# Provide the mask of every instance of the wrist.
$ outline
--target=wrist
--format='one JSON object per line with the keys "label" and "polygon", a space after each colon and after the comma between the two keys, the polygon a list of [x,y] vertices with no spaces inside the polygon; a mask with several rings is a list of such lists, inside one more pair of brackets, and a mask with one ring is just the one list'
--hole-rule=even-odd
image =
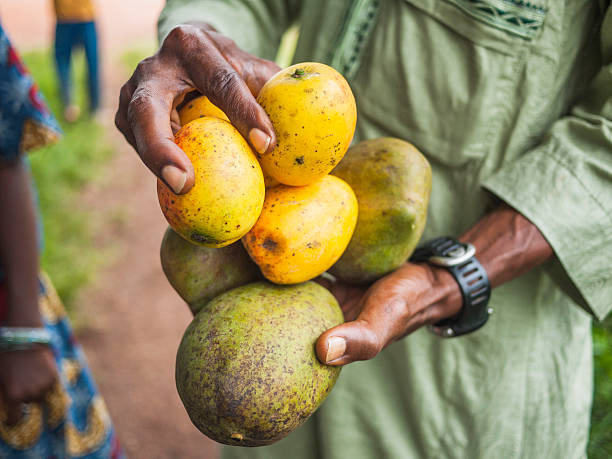
{"label": "wrist", "polygon": [[446,269],[434,266],[424,263],[412,263],[408,262],[400,270],[400,275],[404,275],[410,278],[417,272],[419,277],[425,281],[420,283],[421,287],[421,291],[419,297],[419,302],[424,308],[436,306],[436,309],[442,312],[436,320],[441,320],[453,316],[459,312],[463,304],[461,292],[457,283],[453,277]]}
{"label": "wrist", "polygon": [[491,290],[490,283],[486,272],[475,256],[475,245],[458,242],[455,238],[448,236],[441,236],[428,241],[415,250],[410,260],[415,263],[424,262],[436,269],[441,285],[451,286],[440,271],[447,271],[455,281],[461,297],[459,308],[456,311],[457,300],[453,290],[444,290],[447,294],[445,304],[431,310],[429,316],[438,321],[433,321],[430,330],[443,337],[452,337],[471,333],[484,325],[492,311],[488,306]]}
{"label": "wrist", "polygon": [[428,265],[424,265],[431,270],[433,278],[432,289],[438,292],[438,299],[436,304],[438,304],[444,309],[444,315],[442,319],[454,316],[460,311],[463,305],[463,299],[459,285],[450,272],[445,268]]}
{"label": "wrist", "polygon": [[35,328],[43,326],[43,321],[37,303],[28,303],[27,305],[20,303],[9,302],[9,307],[4,325],[8,327],[28,327]]}

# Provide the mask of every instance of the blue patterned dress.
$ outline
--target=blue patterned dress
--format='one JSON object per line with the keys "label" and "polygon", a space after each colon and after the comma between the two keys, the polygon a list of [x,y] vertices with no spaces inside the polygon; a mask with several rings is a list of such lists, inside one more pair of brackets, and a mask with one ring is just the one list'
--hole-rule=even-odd
{"label": "blue patterned dress", "polygon": [[[81,348],[77,343],[62,304],[49,279],[43,273],[40,277],[39,307],[45,327],[52,332],[53,339],[51,344],[59,374],[58,381],[42,403],[31,403],[24,406],[24,415],[16,425],[10,426],[4,423],[5,415],[0,404],[0,458],[31,459],[58,459],[69,458],[98,459],[122,459],[124,455],[118,441],[106,407],[97,390]],[[0,162],[8,163],[22,160],[22,155],[31,150],[58,140],[61,132],[56,120],[46,107],[45,102],[0,25]],[[8,306],[5,286],[0,272],[0,326],[4,320]]]}

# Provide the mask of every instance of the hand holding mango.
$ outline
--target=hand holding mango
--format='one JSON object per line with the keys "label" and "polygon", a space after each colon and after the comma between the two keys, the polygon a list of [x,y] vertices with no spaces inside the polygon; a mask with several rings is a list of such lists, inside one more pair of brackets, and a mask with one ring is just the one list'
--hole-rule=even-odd
{"label": "hand holding mango", "polygon": [[226,114],[232,124],[255,151],[262,154],[270,151],[276,143],[276,136],[270,120],[255,98],[266,81],[280,69],[272,62],[251,55],[241,50],[228,38],[218,33],[210,26],[200,23],[177,26],[166,37],[157,53],[141,62],[132,76],[121,89],[118,110],[115,117],[115,124],[152,172],[177,194],[184,194],[190,190],[195,180],[194,170],[189,159],[173,140],[173,134],[181,127],[177,109],[189,92],[196,90],[205,95]]}
{"label": "hand holding mango", "polygon": [[[344,79],[332,69],[308,62],[278,72],[273,64],[250,56],[206,26],[181,26],[171,32],[156,55],[144,61],[123,89],[116,123],[159,179],[160,202],[169,222],[188,244],[180,257],[202,263],[202,273],[213,273],[220,265],[232,267],[239,257],[232,242],[240,238],[264,274],[278,283],[302,282],[330,268],[346,250],[358,218],[358,204],[351,186],[339,177],[327,175],[340,162],[352,138],[355,125],[355,101]],[[183,338],[177,361],[177,387],[191,418],[201,431],[221,442],[237,445],[268,444],[286,435],[316,409],[335,383],[339,368],[330,373],[321,362],[337,367],[351,361],[373,357],[379,350],[403,334],[412,317],[425,309],[414,306],[430,277],[427,268],[402,267],[367,290],[338,283],[328,286],[341,301],[346,318],[358,320],[340,325],[342,315],[335,299],[325,289],[310,283],[282,287],[263,282],[242,285],[252,277],[221,273],[220,282],[206,280],[199,275],[184,276],[172,261],[173,256],[161,253],[174,285],[199,313]],[[371,240],[386,240],[384,223],[356,245],[378,252],[378,261],[385,259],[385,249]],[[187,103],[181,116],[185,124],[179,132],[181,118],[176,110],[187,92],[195,89],[208,98]],[[296,359],[283,360],[288,354],[260,351],[274,347],[280,331],[289,338],[285,346]],[[425,215],[405,211],[395,220],[422,229]],[[395,268],[404,246],[390,263],[381,263],[383,270],[370,270],[366,283]],[[293,379],[282,370],[263,385],[254,384],[253,372],[265,374],[291,366]],[[242,368],[251,368],[243,379],[228,370],[234,360]],[[283,184],[265,190],[264,175]],[[254,395],[239,413],[234,408],[247,394]],[[203,305],[198,300],[210,293],[214,285],[216,298]],[[258,330],[274,317],[272,328],[260,337]],[[209,374],[195,382],[187,379],[196,371]],[[270,425],[269,418],[283,414],[283,424]],[[205,251],[225,251],[211,258]],[[423,324],[435,315],[417,318]],[[214,423],[205,416],[213,409]],[[245,262],[244,269],[251,273],[252,266]],[[396,308],[389,314],[389,299]],[[208,382],[225,381],[220,387]]]}

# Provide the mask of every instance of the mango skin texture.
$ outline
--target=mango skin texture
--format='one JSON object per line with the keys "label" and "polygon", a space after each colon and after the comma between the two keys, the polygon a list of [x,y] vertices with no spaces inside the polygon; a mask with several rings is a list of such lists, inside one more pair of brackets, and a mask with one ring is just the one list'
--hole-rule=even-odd
{"label": "mango skin texture", "polygon": [[[209,100],[206,96],[201,96],[192,100],[179,110],[179,117],[182,126],[198,118],[209,116],[215,117],[230,122],[230,121],[226,114]],[[264,173],[265,188],[273,187],[281,183],[272,177]]]}
{"label": "mango skin texture", "polygon": [[263,205],[265,190],[263,175],[256,157],[240,133],[228,122],[212,117],[203,117],[190,122],[178,131],[175,136],[176,143],[187,154],[193,165],[195,173],[195,183],[192,189],[184,195],[176,195],[159,179],[157,188],[160,205],[163,213],[171,227],[188,241],[208,247],[223,247],[236,241],[249,231],[259,216]]}
{"label": "mango skin texture", "polygon": [[241,243],[237,242],[225,247],[219,248],[204,247],[190,243],[176,233],[172,228],[168,227],[163,238],[160,250],[160,257],[163,270],[170,284],[187,304],[194,315],[209,301],[221,294],[231,289],[260,279],[261,275],[258,268],[250,258]]}
{"label": "mango skin texture", "polygon": [[188,123],[198,118],[205,116],[210,116],[222,119],[228,122],[230,121],[226,114],[209,100],[206,96],[200,96],[186,103],[178,112],[181,126],[184,126]]}
{"label": "mango skin texture", "polygon": [[294,187],[282,185],[267,190],[263,209],[257,222],[251,230],[243,239],[243,243],[252,259],[260,268],[263,275],[272,282],[279,284],[293,284],[310,280],[324,272],[334,264],[342,254],[351,239],[357,220],[358,205],[356,197],[349,185],[337,177],[326,176],[312,184],[301,187]]}
{"label": "mango skin texture", "polygon": [[233,289],[214,299],[198,313],[185,332],[178,350],[176,362],[176,382],[179,395],[194,425],[207,436],[220,443],[243,446],[258,446],[270,444],[286,436],[305,421],[319,406],[332,389],[340,373],[340,368],[323,365],[316,359],[315,342],[324,331],[343,322],[343,315],[333,295],[323,287],[313,282],[292,286],[278,286],[265,282],[257,282]]}
{"label": "mango skin texture", "polygon": [[346,250],[338,262],[330,269],[331,273],[344,282],[354,284],[368,284],[396,269],[407,260],[417,245],[425,227],[431,188],[431,168],[426,158],[410,143],[394,138],[380,138],[361,142],[350,148],[343,160],[332,173],[348,182],[355,192],[359,203],[359,216],[354,234]]}
{"label": "mango skin texture", "polygon": [[265,83],[258,95],[257,100],[267,113],[276,132],[277,144],[272,152],[260,156],[260,161],[263,171],[283,184],[297,186],[308,185],[328,174],[341,159],[346,152],[354,135],[356,120],[356,109],[355,100],[350,87],[342,75],[332,68],[323,64],[308,62],[294,65],[280,71]]}

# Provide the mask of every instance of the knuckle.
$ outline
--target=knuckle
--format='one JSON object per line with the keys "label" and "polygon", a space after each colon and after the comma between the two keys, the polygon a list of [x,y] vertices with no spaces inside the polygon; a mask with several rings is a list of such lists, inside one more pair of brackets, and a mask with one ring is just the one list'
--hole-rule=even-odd
{"label": "knuckle", "polygon": [[194,25],[188,24],[179,24],[170,30],[164,41],[163,45],[172,44],[179,44],[184,42],[192,37],[197,29]]}
{"label": "knuckle", "polygon": [[199,48],[206,39],[206,33],[196,26],[188,24],[179,24],[171,30],[162,44],[159,53],[164,56],[189,55],[193,49]]}
{"label": "knuckle", "polygon": [[132,91],[131,90],[128,83],[126,83],[121,87],[119,95],[119,103],[120,107],[124,106],[128,103],[131,98]]}
{"label": "knuckle", "polygon": [[146,86],[140,86],[134,91],[130,100],[128,104],[127,111],[127,119],[130,126],[134,121],[142,112],[146,108],[152,105],[155,96],[155,92],[150,87]]}
{"label": "knuckle", "polygon": [[235,70],[221,67],[212,72],[209,79],[207,81],[207,92],[213,97],[224,96],[231,94],[236,89],[239,82],[239,76]]}
{"label": "knuckle", "polygon": [[136,81],[140,81],[147,78],[151,73],[153,66],[154,68],[155,57],[151,56],[144,59],[139,62],[136,67],[134,72],[133,77]]}
{"label": "knuckle", "polygon": [[224,53],[231,52],[229,51],[234,51],[237,47],[236,43],[230,38],[224,35],[218,34],[214,34],[214,41],[218,48]]}

